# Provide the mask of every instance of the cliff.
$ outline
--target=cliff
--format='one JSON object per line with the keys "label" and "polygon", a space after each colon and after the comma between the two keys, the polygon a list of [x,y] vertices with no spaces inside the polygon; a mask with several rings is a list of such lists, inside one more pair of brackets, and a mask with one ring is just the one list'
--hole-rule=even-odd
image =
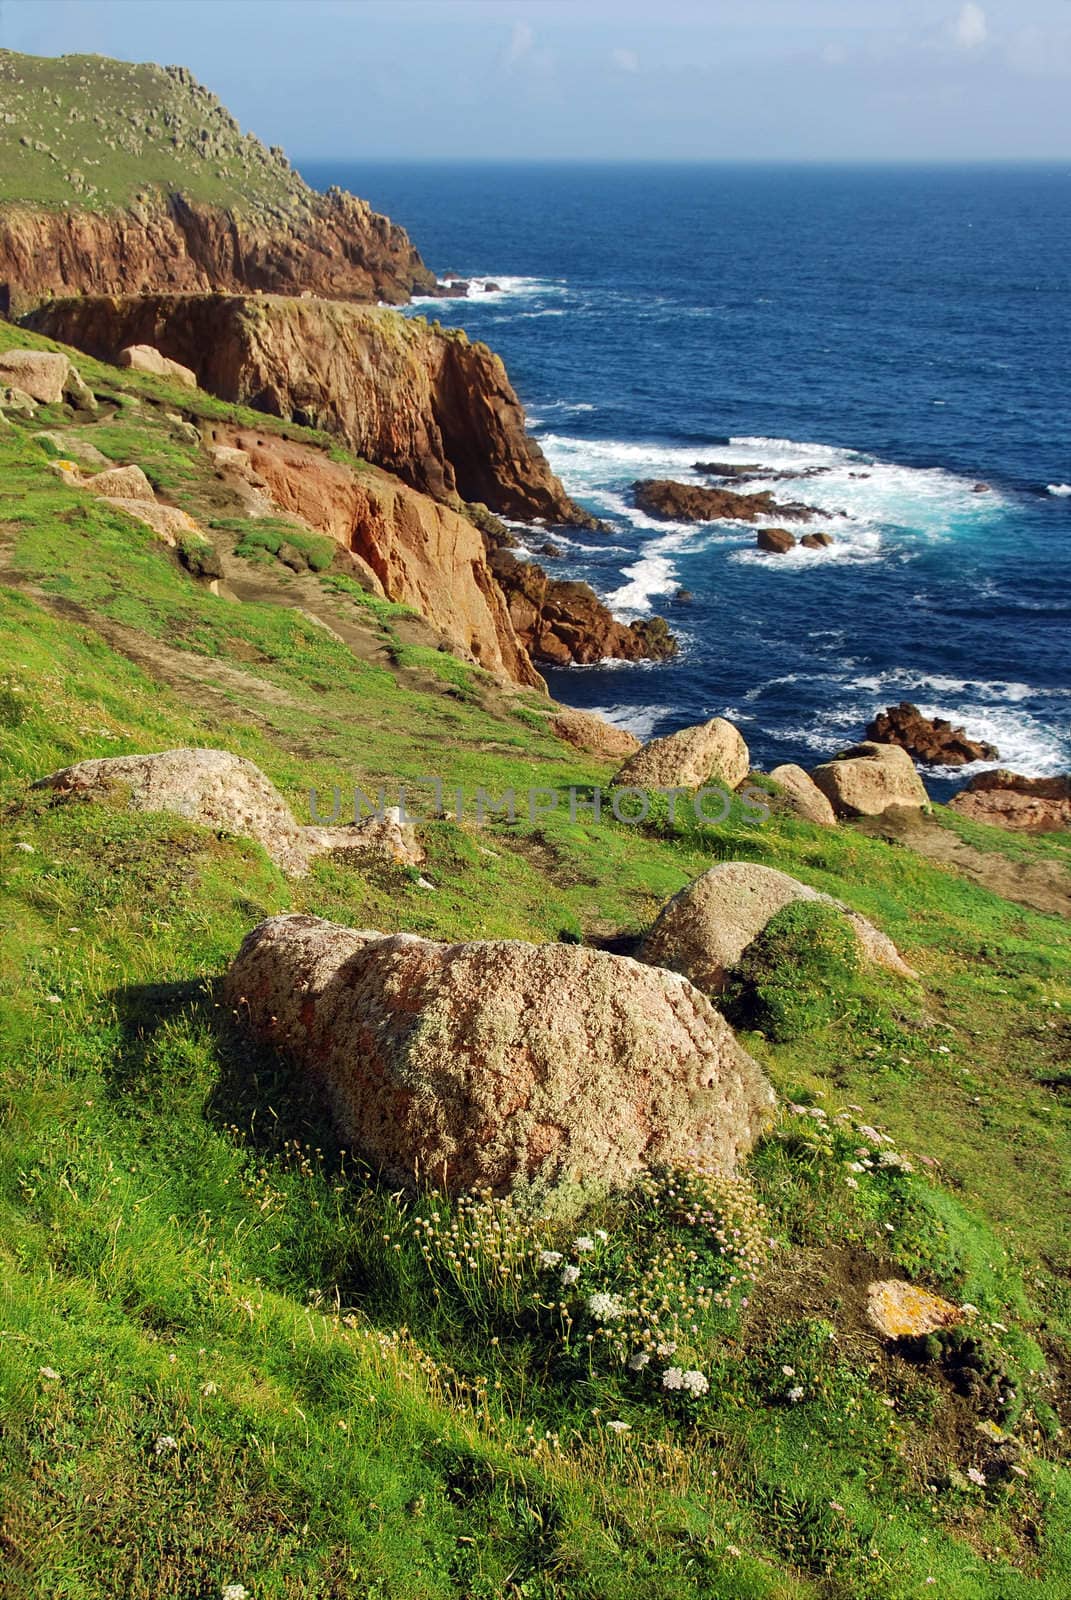
{"label": "cliff", "polygon": [[184,68],[128,63],[93,56],[35,57],[0,51],[0,95],[5,132],[0,151],[0,309],[17,314],[51,295],[255,289],[283,293],[307,291],[347,300],[405,302],[412,291],[434,292],[435,282],[404,230],[341,190],[320,196],[291,168],[283,152],[242,131],[223,105]]}
{"label": "cliff", "polygon": [[127,344],[148,344],[194,370],[201,386],[219,397],[337,434],[359,455],[437,499],[481,502],[503,515],[590,526],[595,521],[572,502],[525,428],[525,416],[500,359],[483,345],[382,308],[322,300],[258,296],[146,295],[56,301],[41,307],[26,320],[32,328],[109,361]]}
{"label": "cliff", "polygon": [[492,549],[489,565],[508,601],[510,620],[517,637],[533,659],[555,665],[592,664],[604,659],[631,660],[668,659],[677,653],[678,644],[661,616],[628,624],[619,623],[587,583],[552,578],[537,564],[518,561],[506,548]]}

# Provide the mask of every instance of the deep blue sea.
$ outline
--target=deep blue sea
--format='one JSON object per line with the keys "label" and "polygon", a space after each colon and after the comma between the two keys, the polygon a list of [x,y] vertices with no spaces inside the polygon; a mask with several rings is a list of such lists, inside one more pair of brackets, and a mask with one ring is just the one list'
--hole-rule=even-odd
{"label": "deep blue sea", "polygon": [[[547,570],[588,579],[623,619],[663,612],[681,638],[681,656],[670,665],[613,665],[548,672],[552,692],[648,735],[721,713],[741,725],[757,766],[814,761],[857,738],[878,708],[907,697],[998,745],[1002,764],[1033,775],[1071,769],[1071,168],[864,169],[565,166],[388,166],[341,162],[305,166],[313,184],[342,183],[406,226],[431,267],[472,279],[468,299],[415,305],[414,311],[466,329],[502,354],[536,435],[572,495],[613,526],[611,534],[553,535],[565,554]],[[631,507],[629,487],[637,477],[666,476],[703,483],[692,464],[711,459],[799,472],[773,493],[820,507],[834,546],[771,558],[756,553],[754,528],[732,522],[692,526],[654,522]],[[963,778],[931,774],[931,791],[943,797]]]}

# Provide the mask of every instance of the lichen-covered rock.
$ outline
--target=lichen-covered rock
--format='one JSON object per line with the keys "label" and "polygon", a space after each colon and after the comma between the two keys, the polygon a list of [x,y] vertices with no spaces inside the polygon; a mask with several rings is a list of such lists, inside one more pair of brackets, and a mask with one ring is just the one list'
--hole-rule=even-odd
{"label": "lichen-covered rock", "polygon": [[125,788],[132,810],[171,813],[225,833],[257,840],[276,864],[289,875],[304,875],[315,856],[343,851],[403,865],[418,865],[425,859],[412,825],[404,822],[397,807],[348,827],[300,826],[276,788],[254,763],[224,750],[181,748],[160,753],[89,760],[50,774],[36,782],[34,788],[50,788],[64,796],[103,797]]}
{"label": "lichen-covered rock", "polygon": [[155,501],[155,491],[142,469],[134,464],[109,468],[83,480],[82,486],[89,491],[104,497],[140,501]]}
{"label": "lichen-covered rock", "polygon": [[797,901],[822,902],[844,911],[855,932],[862,960],[889,968],[902,976],[914,976],[889,939],[863,917],[824,894],[775,869],[751,862],[724,862],[705,872],[668,901],[641,945],[640,959],[681,973],[707,994],[719,994],[726,986],[730,971],[779,910]]}
{"label": "lichen-covered rock", "polygon": [[642,743],[628,730],[620,728],[593,712],[563,707],[552,717],[551,728],[557,736],[578,749],[603,757],[617,759],[625,758],[639,751]]}
{"label": "lichen-covered rock", "polygon": [[278,791],[254,763],[223,750],[179,748],[159,753],[105,758],[82,762],[39,779],[34,788],[49,787],[65,795],[104,795],[121,786],[128,790],[130,807],[136,811],[172,813],[226,833],[258,839],[272,860],[286,872],[299,873],[306,871],[310,854],[301,830]]}
{"label": "lichen-covered rock", "polygon": [[14,349],[0,353],[0,382],[20,390],[37,403],[56,406],[62,402],[71,367],[68,357],[62,353],[25,349]]}
{"label": "lichen-covered rock", "polygon": [[730,1171],[769,1120],[775,1098],[763,1074],[704,996],[681,978],[618,956],[574,946],[492,941],[445,945],[414,937],[356,931],[305,915],[269,918],[247,937],[226,978],[226,999],[257,1038],[278,1045],[323,1086],[343,1138],[393,1183],[429,1182],[456,1191],[487,1187],[499,1193],[532,1185],[539,1194],[553,1188],[562,1208],[589,1192],[621,1187],[645,1166],[701,1159]]}
{"label": "lichen-covered rock", "polygon": [[894,806],[914,808],[929,807],[929,797],[909,754],[899,746],[864,742],[841,753],[813,770],[811,775],[816,785],[827,796],[839,816],[862,816],[879,815]]}
{"label": "lichen-covered rock", "polygon": [[829,801],[802,767],[792,764],[784,764],[772,770],[769,776],[779,786],[782,802],[786,808],[804,820],[823,826],[834,826],[836,822],[835,814]]}
{"label": "lichen-covered rock", "polygon": [[887,1339],[918,1338],[961,1323],[966,1315],[962,1309],[932,1292],[904,1280],[873,1281],[868,1287],[866,1308],[868,1320]]}
{"label": "lichen-covered rock", "polygon": [[750,757],[744,738],[731,723],[720,717],[650,741],[625,763],[612,780],[615,785],[645,789],[672,788],[698,789],[707,784],[720,783],[734,790],[746,779],[750,770]]}
{"label": "lichen-covered rock", "polygon": [[188,367],[163,355],[155,347],[145,344],[128,345],[119,351],[116,363],[122,367],[160,377],[192,389],[197,387],[196,374]]}

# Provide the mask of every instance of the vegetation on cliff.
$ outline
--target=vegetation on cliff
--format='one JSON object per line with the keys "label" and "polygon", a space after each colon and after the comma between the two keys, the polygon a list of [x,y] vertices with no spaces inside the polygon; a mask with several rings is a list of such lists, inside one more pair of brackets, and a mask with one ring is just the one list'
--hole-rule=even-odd
{"label": "vegetation on cliff", "polygon": [[[507,692],[478,668],[441,651],[419,621],[342,570],[291,572],[267,546],[249,558],[244,602],[213,592],[144,526],[56,475],[56,462],[93,432],[65,407],[0,424],[0,791],[4,829],[3,1046],[0,1056],[0,1528],[6,1589],[15,1596],[312,1595],[340,1600],[656,1597],[1051,1600],[1071,1589],[1068,1349],[1068,925],[850,826],[819,827],[781,815],[705,827],[684,807],[632,827],[589,812],[426,820],[424,872],[319,860],[305,879],[286,881],[258,846],[114,802],[57,805],[31,781],[74,760],[185,745],[221,746],[256,761],[304,818],[310,789],[413,785],[432,773],[472,791],[606,785],[618,763],[581,755],[552,735],[540,695]],[[739,1182],[659,1175],[566,1233],[530,1221],[503,1202],[403,1203],[340,1149],[316,1102],[271,1051],[252,1048],[221,1003],[220,977],[252,924],[288,908],[387,931],[628,945],[712,858],[759,861],[785,870],[879,922],[920,975],[917,984],[820,960],[821,1004],[809,1009],[793,974],[802,928],[773,929],[741,1000],[775,1002],[792,1026],[743,1034],[786,1106]],[[192,421],[323,438],[148,376],[85,365],[116,460],[140,463],[160,494],[211,498],[221,487],[187,433]],[[903,1275],[977,1308],[968,1326],[904,1347],[879,1340],[862,1311],[866,1283]],[[1067,870],[1067,835],[1015,839],[941,811],[941,826],[988,861]],[[652,1361],[623,1367],[614,1329],[641,1302],[652,1317]],[[212,535],[245,543],[254,519]]]}

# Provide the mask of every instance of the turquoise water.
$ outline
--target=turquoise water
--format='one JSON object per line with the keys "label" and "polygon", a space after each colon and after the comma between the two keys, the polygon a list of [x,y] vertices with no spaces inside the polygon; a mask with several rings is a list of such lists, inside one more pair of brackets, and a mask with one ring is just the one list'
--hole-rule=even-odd
{"label": "turquoise water", "polygon": [[[305,169],[311,182],[345,184],[408,227],[430,265],[474,280],[468,299],[416,306],[499,350],[551,462],[575,497],[613,525],[610,535],[553,535],[565,554],[550,570],[588,579],[623,618],[664,612],[682,640],[681,658],[664,666],[609,665],[551,673],[553,691],[572,703],[593,706],[645,736],[719,713],[741,723],[757,764],[814,760],[859,736],[877,708],[905,697],[997,744],[1004,764],[1034,775],[1071,768],[1071,173],[1030,168],[933,170],[367,166],[344,163]],[[795,473],[774,494],[814,505],[837,542],[828,550],[764,559],[754,550],[754,528],[726,522],[694,527],[653,522],[630,505],[633,479],[664,475],[700,482],[692,464],[712,459]],[[952,774],[935,773],[930,787],[950,793]]]}

